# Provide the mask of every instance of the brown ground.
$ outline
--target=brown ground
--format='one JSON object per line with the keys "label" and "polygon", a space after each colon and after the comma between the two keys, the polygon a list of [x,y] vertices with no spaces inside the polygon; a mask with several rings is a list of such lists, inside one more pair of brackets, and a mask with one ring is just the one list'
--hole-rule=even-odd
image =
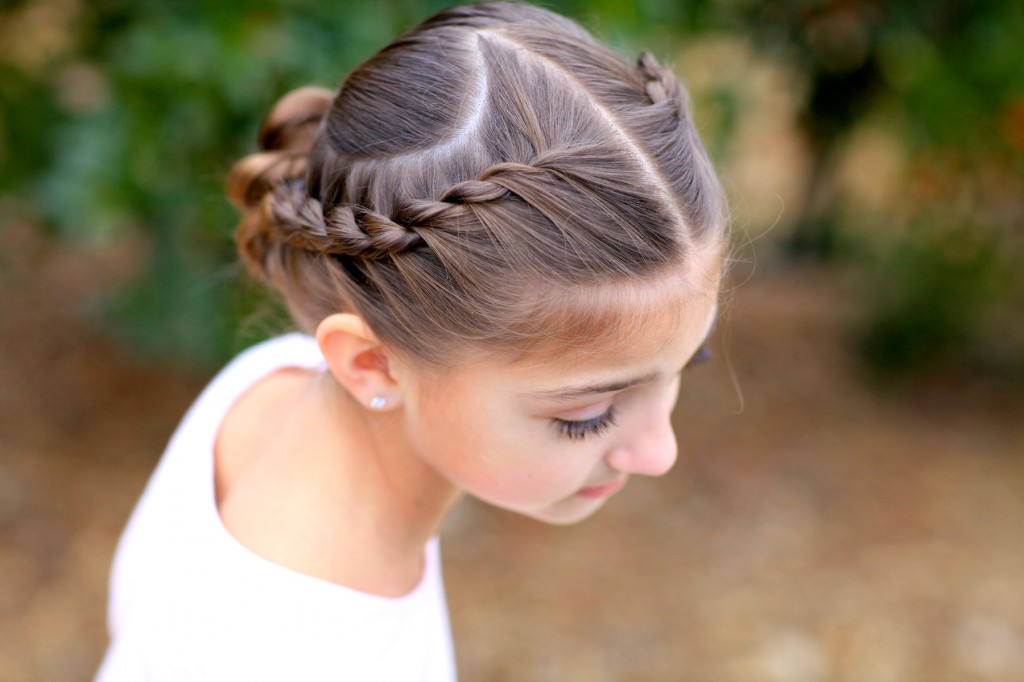
{"label": "brown ground", "polygon": [[[929,389],[886,394],[858,383],[841,335],[848,311],[835,283],[821,273],[777,272],[756,276],[735,294],[719,362],[692,372],[683,388],[677,420],[684,459],[672,474],[655,481],[635,481],[595,518],[575,528],[552,528],[470,502],[460,508],[446,529],[445,569],[462,680],[586,681],[621,680],[761,681],[1024,680],[1024,400],[932,384]],[[24,236],[0,258],[0,680],[60,682],[90,678],[105,643],[103,620],[106,576],[116,537],[177,419],[204,382],[131,359],[76,320],[82,292],[94,285],[94,265]],[[730,360],[745,403],[741,405],[725,356]]]}

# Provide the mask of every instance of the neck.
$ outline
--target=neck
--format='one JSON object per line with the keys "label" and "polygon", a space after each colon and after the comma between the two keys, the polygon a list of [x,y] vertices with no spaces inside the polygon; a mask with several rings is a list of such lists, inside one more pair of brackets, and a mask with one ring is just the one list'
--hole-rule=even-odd
{"label": "neck", "polygon": [[315,429],[324,454],[323,481],[332,493],[327,499],[338,499],[334,510],[346,516],[345,523],[356,523],[359,534],[380,541],[379,550],[396,559],[421,560],[424,544],[437,534],[445,517],[461,495],[461,491],[418,456],[414,443],[408,442],[399,411],[377,412],[366,409],[341,388],[330,374],[324,374],[315,379],[307,396],[317,407],[309,413],[317,415]]}
{"label": "neck", "polygon": [[223,524],[245,547],[269,560],[302,573],[381,596],[401,596],[420,583],[425,548],[461,492],[418,456],[415,445],[406,441],[399,416],[370,412],[349,398],[332,377],[298,370],[278,373],[242,396],[225,418],[215,446],[217,505]]}

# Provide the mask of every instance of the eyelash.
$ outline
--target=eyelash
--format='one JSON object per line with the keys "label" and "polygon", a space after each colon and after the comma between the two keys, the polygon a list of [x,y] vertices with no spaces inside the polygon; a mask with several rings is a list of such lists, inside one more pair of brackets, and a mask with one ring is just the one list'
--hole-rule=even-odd
{"label": "eyelash", "polygon": [[704,364],[712,361],[715,357],[714,353],[705,345],[700,347],[684,368],[688,369],[698,365]]}
{"label": "eyelash", "polygon": [[[600,435],[615,424],[615,416],[614,405],[604,413],[591,419],[578,421],[572,420],[552,419],[554,426],[559,434],[574,441],[582,440],[587,437]],[[705,346],[701,346],[685,367],[688,368],[708,362],[714,359],[714,354]]]}
{"label": "eyelash", "polygon": [[558,433],[574,441],[581,440],[589,436],[595,436],[599,435],[615,424],[615,416],[614,405],[604,413],[596,417],[586,420],[575,421],[558,419],[552,420]]}

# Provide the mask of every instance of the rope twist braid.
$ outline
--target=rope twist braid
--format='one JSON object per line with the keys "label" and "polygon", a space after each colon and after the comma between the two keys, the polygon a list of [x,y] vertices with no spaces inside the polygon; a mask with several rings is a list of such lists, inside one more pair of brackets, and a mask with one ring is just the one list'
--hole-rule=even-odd
{"label": "rope twist braid", "polygon": [[651,102],[656,105],[666,101],[674,101],[676,105],[674,108],[682,118],[688,105],[688,100],[678,80],[671,70],[661,65],[650,52],[643,51],[638,58],[638,67],[644,79],[644,89]]}
{"label": "rope twist braid", "polygon": [[[495,183],[482,180],[470,180],[453,185],[437,201],[417,200],[396,207],[392,218],[358,206],[338,205],[324,209],[320,201],[308,196],[301,180],[278,184],[266,195],[267,210],[272,223],[279,228],[286,242],[294,248],[331,255],[340,255],[371,260],[379,260],[405,253],[425,244],[419,230],[442,229],[454,218],[467,210],[467,206],[499,200],[510,194],[509,190]],[[502,164],[486,171],[485,176],[520,164]]]}
{"label": "rope twist braid", "polygon": [[397,223],[385,216],[357,207],[342,205],[330,207],[325,211],[320,201],[307,196],[304,185],[300,180],[278,185],[267,197],[270,220],[280,231],[287,244],[294,248],[330,255],[342,255],[377,260],[408,250],[421,242],[420,236],[414,231]]}
{"label": "rope twist braid", "polygon": [[[552,171],[539,162],[535,165],[511,162],[499,163],[487,169],[476,179],[456,183],[436,200],[413,200],[395,207],[389,217],[360,206],[336,205],[325,209],[320,201],[308,196],[302,179],[307,161],[306,154],[315,126],[330,103],[329,93],[323,89],[303,88],[284,98],[270,119],[287,120],[261,130],[261,148],[272,150],[249,156],[246,164],[235,169],[232,195],[239,206],[261,209],[289,246],[312,252],[373,260],[387,259],[426,245],[420,230],[442,229],[467,211],[470,205],[498,201],[510,195],[517,184],[515,177],[536,177]],[[654,106],[666,101],[677,118],[685,115],[686,97],[673,73],[661,65],[651,53],[643,52],[637,61],[644,80],[644,91]],[[295,115],[300,107],[313,110],[304,115]],[[293,115],[281,117],[281,110]]]}
{"label": "rope twist braid", "polygon": [[320,201],[307,196],[301,183],[290,183],[274,190],[268,197],[271,222],[278,228],[287,244],[293,248],[328,255],[339,255],[370,260],[384,259],[412,249],[421,244],[423,240],[413,227],[400,224],[387,217],[359,207],[337,205],[324,210]]}

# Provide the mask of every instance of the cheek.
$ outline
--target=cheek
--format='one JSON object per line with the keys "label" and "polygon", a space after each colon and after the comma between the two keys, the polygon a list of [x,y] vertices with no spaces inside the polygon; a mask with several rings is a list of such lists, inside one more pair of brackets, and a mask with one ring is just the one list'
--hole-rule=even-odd
{"label": "cheek", "polygon": [[489,462],[499,459],[500,453],[495,453],[495,444],[501,440],[494,436],[502,432],[504,426],[501,412],[485,403],[465,399],[460,393],[451,392],[441,396],[433,396],[412,407],[407,414],[408,439],[415,452],[443,475],[461,486],[463,479],[479,477],[488,471]]}
{"label": "cheek", "polygon": [[451,400],[420,412],[412,435],[414,444],[422,457],[451,482],[474,496],[498,506],[513,507],[546,502],[569,493],[588,476],[590,470],[580,464],[586,459],[580,455],[586,444],[565,444],[551,434],[541,421],[523,416],[510,417],[509,411],[476,403],[475,409],[460,410],[456,401]]}

